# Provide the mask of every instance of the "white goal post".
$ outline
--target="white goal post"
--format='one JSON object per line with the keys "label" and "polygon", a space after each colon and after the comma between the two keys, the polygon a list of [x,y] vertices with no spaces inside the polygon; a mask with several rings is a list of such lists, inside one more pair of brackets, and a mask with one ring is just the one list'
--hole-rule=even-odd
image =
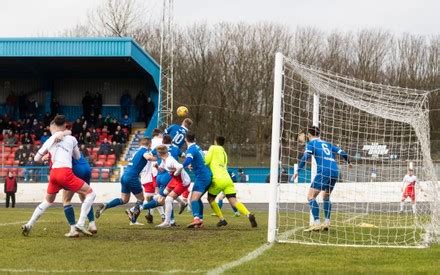
{"label": "white goal post", "polygon": [[[429,116],[428,100],[430,92],[371,83],[324,71],[301,63],[277,53],[275,59],[270,178],[270,193],[268,227],[268,241],[324,245],[373,247],[425,247],[438,241],[439,225],[439,186],[436,179],[430,153]],[[307,199],[307,191],[314,176],[311,162],[299,174],[297,181],[292,177],[306,146],[305,141],[298,137],[311,125],[320,127],[322,139],[335,145],[347,152],[353,165],[350,169],[338,156],[339,178],[331,197],[331,222],[329,231],[305,232],[310,223],[310,211]],[[409,168],[413,169],[418,181],[415,186],[416,204],[411,207],[411,202],[401,203],[403,192],[402,180]],[[280,171],[289,173],[289,183],[280,183]],[[322,200],[318,199],[321,211],[321,220],[323,220]]]}

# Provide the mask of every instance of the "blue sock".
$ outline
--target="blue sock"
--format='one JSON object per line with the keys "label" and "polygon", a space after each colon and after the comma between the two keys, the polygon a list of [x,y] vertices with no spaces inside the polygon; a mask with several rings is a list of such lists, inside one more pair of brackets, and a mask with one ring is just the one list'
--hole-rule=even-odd
{"label": "blue sock", "polygon": [[122,205],[124,204],[121,198],[116,198],[111,201],[107,203],[106,208],[107,209],[112,208],[117,206]]}
{"label": "blue sock", "polygon": [[222,208],[223,204],[223,200],[219,200],[221,201],[218,201],[218,205],[220,209]]}
{"label": "blue sock", "polygon": [[158,203],[157,201],[153,199],[154,200],[152,200],[148,202],[143,204],[143,208],[144,210],[149,209],[155,208],[160,205]]}
{"label": "blue sock", "polygon": [[200,219],[200,206],[198,201],[191,201],[191,206],[192,212],[194,217],[199,217]]}
{"label": "blue sock", "polygon": [[238,209],[231,205],[231,207],[234,213],[237,213],[238,211]]}
{"label": "blue sock", "polygon": [[312,213],[313,217],[315,221],[320,219],[319,214],[319,206],[316,200],[317,199],[311,199],[313,200],[309,200],[310,209]]}
{"label": "blue sock", "polygon": [[325,219],[330,219],[331,213],[331,203],[329,199],[325,200],[324,198],[323,205],[325,215]]}
{"label": "blue sock", "polygon": [[203,219],[203,210],[204,208],[203,203],[201,199],[198,200],[199,206],[199,213],[200,211],[199,218],[202,219]]}
{"label": "blue sock", "polygon": [[87,217],[89,221],[89,222],[93,222],[95,219],[93,208],[93,206],[92,206],[87,216]]}
{"label": "blue sock", "polygon": [[76,224],[75,219],[75,215],[74,210],[72,206],[73,205],[67,205],[65,206],[64,207],[64,212],[67,220],[69,224],[70,225],[74,225]]}

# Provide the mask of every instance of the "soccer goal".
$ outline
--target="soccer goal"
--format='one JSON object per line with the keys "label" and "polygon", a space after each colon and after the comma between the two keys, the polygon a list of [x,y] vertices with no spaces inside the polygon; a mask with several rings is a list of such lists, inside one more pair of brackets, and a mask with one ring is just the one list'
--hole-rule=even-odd
{"label": "soccer goal", "polygon": [[[439,224],[439,188],[434,173],[434,167],[430,156],[429,113],[428,104],[429,92],[376,84],[342,76],[299,63],[278,53],[276,57],[275,68],[270,181],[271,191],[269,207],[268,241],[326,245],[387,247],[425,247],[438,240]],[[303,232],[310,224],[310,211],[307,198],[308,189],[315,174],[313,159],[294,181],[292,177],[306,145],[301,133],[309,125],[319,126],[322,139],[340,147],[349,154],[352,168],[337,159],[340,171],[339,179],[331,196],[332,206],[330,231]],[[419,179],[416,185],[416,211],[413,215],[411,203],[407,200],[404,211],[400,211],[400,201],[402,197],[402,181],[409,167]],[[282,169],[289,174],[289,183],[280,184],[279,176]],[[322,199],[319,195],[319,202],[322,220]]]}

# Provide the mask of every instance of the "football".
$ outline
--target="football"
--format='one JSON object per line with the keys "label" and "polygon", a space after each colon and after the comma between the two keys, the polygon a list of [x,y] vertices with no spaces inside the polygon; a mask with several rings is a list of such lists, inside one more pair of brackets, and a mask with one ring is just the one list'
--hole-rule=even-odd
{"label": "football", "polygon": [[179,106],[181,107],[178,107],[176,112],[179,117],[187,117],[189,112],[187,107],[183,106]]}

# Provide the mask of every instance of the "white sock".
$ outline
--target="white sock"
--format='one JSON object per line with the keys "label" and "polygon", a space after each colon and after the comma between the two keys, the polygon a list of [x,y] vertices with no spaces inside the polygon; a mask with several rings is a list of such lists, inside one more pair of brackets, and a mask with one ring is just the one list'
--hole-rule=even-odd
{"label": "white sock", "polygon": [[320,225],[320,220],[314,220],[313,224],[316,225]]}
{"label": "white sock", "polygon": [[89,227],[96,227],[95,221],[90,221],[89,223]]}
{"label": "white sock", "polygon": [[88,214],[93,204],[96,197],[96,194],[92,191],[91,193],[87,194],[81,206],[81,213],[77,223],[77,225],[82,226],[84,226]]}
{"label": "white sock", "polygon": [[400,211],[403,212],[404,208],[404,202],[401,202],[400,205]]}
{"label": "white sock", "polygon": [[170,223],[172,210],[173,210],[173,204],[174,198],[167,196],[165,200],[165,223]]}
{"label": "white sock", "polygon": [[325,224],[330,224],[330,219],[325,219]]}
{"label": "white sock", "polygon": [[412,208],[413,214],[416,214],[416,204],[412,204]]}
{"label": "white sock", "polygon": [[156,208],[160,215],[165,215],[165,210],[163,206],[159,206]]}
{"label": "white sock", "polygon": [[76,231],[75,226],[76,225],[71,225],[70,228],[71,233],[72,232]]}
{"label": "white sock", "polygon": [[48,201],[44,201],[37,206],[31,218],[28,222],[27,225],[32,227],[41,216],[47,209],[50,205],[51,207],[51,203],[47,202]]}

